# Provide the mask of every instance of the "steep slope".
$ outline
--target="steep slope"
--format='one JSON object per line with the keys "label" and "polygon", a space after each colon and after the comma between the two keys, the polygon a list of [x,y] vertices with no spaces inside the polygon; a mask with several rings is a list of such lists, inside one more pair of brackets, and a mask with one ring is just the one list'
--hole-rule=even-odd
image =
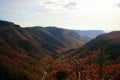
{"label": "steep slope", "polygon": [[50,59],[51,59],[51,55],[50,55],[41,48],[41,44],[37,43],[35,39],[26,31],[21,28],[20,26],[13,23],[4,21],[0,21],[0,74],[3,74],[0,77],[1,80],[39,80],[42,76],[43,71],[45,66]]}
{"label": "steep slope", "polygon": [[80,53],[84,50],[86,49],[90,51],[98,50],[100,47],[102,45],[106,47],[107,51],[110,55],[111,59],[115,59],[119,57],[120,57],[120,31],[114,31],[109,33],[108,33],[97,36],[96,38],[90,41],[86,44],[83,46],[82,47],[82,48],[77,50],[75,53],[79,54]]}
{"label": "steep slope", "polygon": [[44,28],[40,27],[33,27],[31,28],[26,28],[24,29],[30,33],[28,34],[31,34],[37,41],[38,42],[43,45],[41,46],[48,51],[53,53],[54,51],[54,54],[58,53],[62,53],[64,51],[68,50],[72,48],[77,48],[86,43],[84,42],[86,41],[83,41],[79,39],[78,40],[79,36],[76,32],[74,32],[71,30],[64,29],[53,27],[48,27]]}
{"label": "steep slope", "polygon": [[0,46],[7,48],[10,48],[16,50],[18,52],[27,52],[31,53],[34,48],[35,53],[37,51],[38,54],[39,52],[42,53],[43,51],[40,52],[41,51],[37,49],[41,49],[42,51],[41,46],[41,45],[36,42],[31,35],[32,34],[30,34],[26,31],[22,29],[19,25],[15,25],[15,24],[10,22],[0,21]]}

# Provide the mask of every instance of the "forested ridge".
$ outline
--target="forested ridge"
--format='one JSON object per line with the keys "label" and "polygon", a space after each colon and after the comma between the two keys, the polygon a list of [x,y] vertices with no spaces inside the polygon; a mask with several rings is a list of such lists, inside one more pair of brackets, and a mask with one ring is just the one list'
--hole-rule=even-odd
{"label": "forested ridge", "polygon": [[61,79],[70,80],[119,80],[120,78],[120,31],[115,31],[108,33],[104,33],[103,31],[97,30],[89,31],[85,31],[71,30],[54,27],[46,27],[44,28],[39,26],[22,28],[21,26],[7,21],[0,21],[0,75],[0,80],[57,80],[63,80]]}

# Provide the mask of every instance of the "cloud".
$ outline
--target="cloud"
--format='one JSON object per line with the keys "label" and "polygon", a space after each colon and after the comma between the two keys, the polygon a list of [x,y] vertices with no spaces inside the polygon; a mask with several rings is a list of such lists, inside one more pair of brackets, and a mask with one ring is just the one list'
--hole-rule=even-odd
{"label": "cloud", "polygon": [[120,7],[120,3],[119,3],[115,6]]}
{"label": "cloud", "polygon": [[[85,11],[89,10],[88,11],[96,9],[98,10],[101,9],[103,10],[107,8],[110,8],[113,4],[118,2],[118,0],[37,0],[40,6],[41,6],[47,9],[54,10],[65,10],[63,11],[70,10],[80,10],[78,11],[84,10],[82,11],[87,10]],[[120,4],[118,5],[116,6],[120,6]]]}
{"label": "cloud", "polygon": [[70,2],[67,4],[63,6],[66,8],[72,9],[76,8],[77,4],[76,2]]}
{"label": "cloud", "polygon": [[39,4],[47,9],[59,10],[68,9],[76,9],[78,4],[77,1],[78,0],[38,0]]}

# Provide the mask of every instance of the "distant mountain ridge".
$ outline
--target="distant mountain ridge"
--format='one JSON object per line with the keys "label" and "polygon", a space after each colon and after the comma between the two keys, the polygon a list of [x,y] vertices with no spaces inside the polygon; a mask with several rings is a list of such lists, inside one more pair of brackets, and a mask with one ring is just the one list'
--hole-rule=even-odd
{"label": "distant mountain ridge", "polygon": [[[10,22],[4,21],[0,21],[0,28],[1,34],[4,34],[4,36],[0,35],[4,38],[6,36],[8,38],[11,36],[11,40],[12,39],[13,37],[13,42],[16,38],[21,40],[18,41],[26,40],[24,41],[28,41],[31,45],[31,46],[35,47],[39,48],[37,47],[41,48],[41,47],[46,50],[52,52],[57,52],[55,51],[59,50],[58,52],[62,49],[68,48],[68,49],[76,47],[79,47],[84,44],[88,41],[94,37],[91,38],[91,32],[93,33],[97,33],[96,35],[100,34],[105,33],[101,31],[77,31],[76,33],[76,30],[70,30],[54,27],[45,27],[45,28],[37,26],[38,27],[34,27],[22,28],[20,26]],[[86,36],[85,32],[88,33],[90,32],[90,36]],[[5,34],[1,32],[3,32],[6,31],[6,33]],[[93,34],[94,36],[95,36],[95,34]],[[5,40],[4,41],[8,40],[7,39]],[[12,41],[12,40],[9,41],[9,42]],[[25,45],[24,49],[26,47]],[[21,45],[20,43],[19,45]]]}
{"label": "distant mountain ridge", "polygon": [[[81,34],[81,38],[85,41],[87,42],[99,35],[102,34],[106,33],[105,32],[101,30],[75,30],[75,32],[77,32],[80,36]],[[83,36],[84,36],[84,37],[83,38]]]}
{"label": "distant mountain ridge", "polygon": [[[92,51],[98,50],[100,47],[100,45],[105,46],[105,47],[107,51],[107,53],[111,54],[110,55],[110,59],[114,59],[112,60],[119,58],[120,56],[120,31],[114,31],[109,33],[103,34],[102,34],[93,39],[84,45],[80,48],[76,50],[77,51],[72,54],[81,54],[81,52],[85,50]],[[85,52],[87,53],[83,55],[85,55],[89,54],[89,52]]]}

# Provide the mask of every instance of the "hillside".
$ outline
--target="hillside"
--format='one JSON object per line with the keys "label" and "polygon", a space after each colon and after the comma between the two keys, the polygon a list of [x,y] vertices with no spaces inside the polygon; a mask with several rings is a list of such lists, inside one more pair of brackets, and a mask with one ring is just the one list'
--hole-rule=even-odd
{"label": "hillside", "polygon": [[111,59],[115,59],[119,57],[120,55],[120,31],[116,31],[112,32],[104,34],[98,36],[94,39],[90,41],[83,46],[82,47],[81,49],[78,49],[78,51],[76,51],[77,54],[81,52],[86,49],[90,50],[91,51],[98,50],[99,49],[101,45],[106,47],[107,52],[110,54]]}
{"label": "hillside", "polygon": [[[79,36],[81,35],[77,33],[73,30],[64,29],[53,27],[44,27],[46,28],[40,27],[31,27],[23,28],[19,25],[15,24],[11,22],[5,21],[1,21],[0,19],[0,74],[2,74],[0,77],[1,80],[40,80],[42,77],[44,71],[48,63],[51,62],[57,55],[59,58],[58,54],[61,54],[66,51],[70,49],[75,49],[82,46],[82,45],[86,43],[86,39],[85,41]],[[85,37],[83,36],[82,36],[83,38]]]}
{"label": "hillside", "polygon": [[[85,44],[85,41],[83,41],[79,39],[78,39],[71,34],[72,31],[70,30],[64,29],[53,27],[45,27],[47,28],[39,27],[32,27],[28,28],[25,28],[23,29],[30,33],[32,37],[33,36],[36,41],[37,42],[42,45],[42,48],[52,53],[52,54],[56,54],[57,55],[58,53],[62,53],[62,52],[72,48],[76,48],[81,46],[81,45]],[[73,34],[77,35],[79,38],[79,35],[78,34],[74,32]]]}
{"label": "hillside", "polygon": [[[41,47],[41,44],[38,44],[28,32],[22,29],[20,26],[13,23],[4,21],[0,21],[0,74],[3,74],[0,77],[1,80],[38,80],[42,77],[42,73],[44,69],[45,65],[51,57],[46,51],[46,55],[45,52]],[[45,61],[43,60],[48,59]]]}
{"label": "hillside", "polygon": [[52,80],[55,80],[54,75],[57,71],[62,70],[66,71],[68,75],[66,80],[99,80],[111,80],[109,79],[115,80],[119,80],[120,78],[120,45],[120,31],[114,31],[109,33],[103,34],[102,34],[93,39],[81,47],[77,49],[71,49],[65,52],[63,56],[62,54],[58,59],[54,61],[48,69],[47,71],[48,75],[46,76],[47,80],[52,77]]}

